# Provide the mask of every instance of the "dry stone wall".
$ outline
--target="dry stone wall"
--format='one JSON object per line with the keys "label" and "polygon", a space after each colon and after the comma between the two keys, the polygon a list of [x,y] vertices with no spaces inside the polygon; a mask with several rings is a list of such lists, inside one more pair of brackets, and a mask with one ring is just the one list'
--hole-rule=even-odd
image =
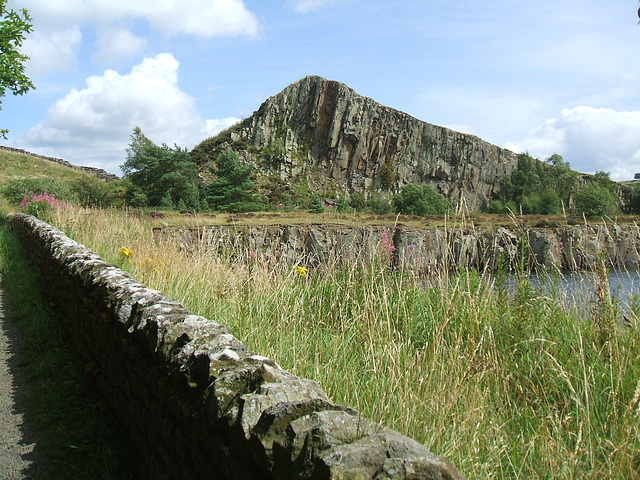
{"label": "dry stone wall", "polygon": [[66,327],[84,365],[130,434],[132,448],[139,453],[140,478],[167,479],[353,478],[370,479],[459,479],[464,478],[447,460],[431,453],[421,444],[359,416],[353,409],[333,403],[316,382],[294,376],[266,357],[251,352],[220,323],[194,314],[162,293],[149,288],[44,222],[25,214],[16,214],[8,220],[35,266],[41,272],[43,287],[61,311]]}

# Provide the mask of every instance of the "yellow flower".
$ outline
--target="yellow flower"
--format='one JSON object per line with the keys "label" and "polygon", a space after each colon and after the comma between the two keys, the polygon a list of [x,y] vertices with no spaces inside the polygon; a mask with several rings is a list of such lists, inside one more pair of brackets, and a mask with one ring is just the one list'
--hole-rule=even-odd
{"label": "yellow flower", "polygon": [[134,252],[126,247],[122,246],[120,250],[120,255],[121,255],[127,258],[131,257],[134,253]]}
{"label": "yellow flower", "polygon": [[296,273],[300,275],[301,277],[305,277],[308,273],[308,269],[306,267],[300,266],[296,266],[295,269]]}

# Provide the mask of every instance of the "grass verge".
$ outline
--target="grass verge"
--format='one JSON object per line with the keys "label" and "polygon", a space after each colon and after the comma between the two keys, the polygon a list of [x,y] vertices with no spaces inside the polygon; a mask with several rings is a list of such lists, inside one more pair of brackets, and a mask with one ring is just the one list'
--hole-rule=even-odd
{"label": "grass verge", "polygon": [[[170,237],[154,237],[149,221],[122,212],[67,209],[52,219],[57,227],[106,258],[131,271],[139,280],[183,302],[191,311],[224,324],[253,351],[271,357],[292,373],[319,381],[334,401],[358,408],[363,415],[418,440],[437,453],[447,457],[470,478],[574,479],[579,478],[640,478],[640,334],[637,311],[627,313],[627,326],[619,325],[621,311],[608,294],[606,271],[594,276],[597,302],[586,298],[570,303],[559,288],[536,288],[523,276],[510,291],[499,276],[481,275],[472,270],[423,279],[401,271],[391,271],[383,255],[368,262],[357,260],[347,265],[322,265],[309,268],[304,275],[289,265],[265,264],[258,258],[247,263],[233,258],[252,258],[242,251],[219,253],[206,248],[184,250]],[[134,253],[119,255],[123,245]]]}
{"label": "grass verge", "polygon": [[132,479],[128,469],[129,455],[126,444],[112,424],[105,406],[89,385],[66,339],[60,321],[43,297],[36,275],[29,265],[19,242],[6,224],[3,215],[0,221],[0,275],[11,317],[7,321],[13,322],[23,339],[23,347],[20,354],[26,376],[26,394],[24,419],[38,439],[34,452],[37,463],[38,479]]}

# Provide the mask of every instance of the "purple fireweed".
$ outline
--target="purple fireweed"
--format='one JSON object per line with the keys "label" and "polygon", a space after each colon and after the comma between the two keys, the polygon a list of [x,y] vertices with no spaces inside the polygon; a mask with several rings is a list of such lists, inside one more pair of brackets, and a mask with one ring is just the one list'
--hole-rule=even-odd
{"label": "purple fireweed", "polygon": [[27,210],[30,205],[34,203],[39,203],[48,205],[52,207],[56,207],[67,208],[68,205],[64,202],[57,199],[52,195],[45,191],[39,194],[35,194],[32,189],[29,193],[25,193],[21,202],[20,206],[23,210]]}

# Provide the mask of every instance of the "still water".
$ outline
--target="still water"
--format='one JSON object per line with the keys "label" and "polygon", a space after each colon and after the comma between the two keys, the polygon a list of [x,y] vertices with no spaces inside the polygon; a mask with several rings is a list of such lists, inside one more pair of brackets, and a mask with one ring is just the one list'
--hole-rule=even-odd
{"label": "still water", "polygon": [[[599,280],[595,273],[582,273],[558,275],[556,279],[545,276],[529,276],[530,283],[544,294],[555,295],[562,300],[565,305],[580,308],[586,308],[597,300],[596,291]],[[609,289],[613,299],[623,311],[636,310],[640,309],[640,275],[638,271],[613,271],[608,274]],[[516,280],[512,279],[507,282],[511,288],[515,286]]]}

